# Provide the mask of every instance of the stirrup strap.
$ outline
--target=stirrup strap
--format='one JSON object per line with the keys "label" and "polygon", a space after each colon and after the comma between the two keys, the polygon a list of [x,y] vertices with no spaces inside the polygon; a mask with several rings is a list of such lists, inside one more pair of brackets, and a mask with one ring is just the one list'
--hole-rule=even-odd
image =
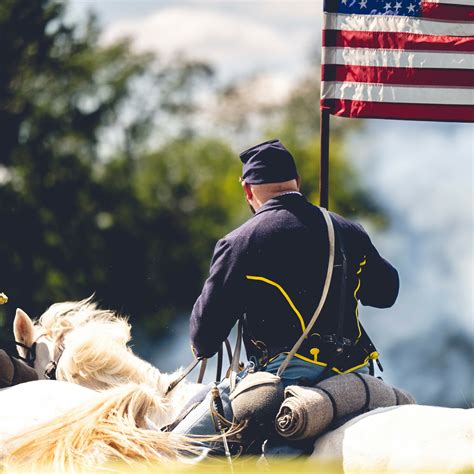
{"label": "stirrup strap", "polygon": [[236,383],[236,378],[239,371],[240,359],[242,340],[242,335],[243,329],[242,324],[242,319],[239,318],[237,331],[237,335],[234,352],[231,365],[230,378],[230,393],[234,390]]}
{"label": "stirrup strap", "polygon": [[[201,366],[200,371],[198,377],[198,383],[202,383],[206,368],[208,359],[203,357],[199,357],[194,359],[184,370],[182,374],[176,379],[172,381],[165,392],[165,396],[169,394],[178,384],[190,374],[197,365],[201,362]],[[228,357],[229,363],[231,366],[233,361],[231,347],[229,342],[227,338],[224,343]],[[222,356],[222,347],[219,352]],[[240,349],[239,351],[239,358],[240,356]],[[216,377],[220,377],[217,374]]]}
{"label": "stirrup strap", "polygon": [[329,255],[327,272],[325,281],[320,301],[312,317],[305,330],[302,334],[277,371],[277,376],[281,377],[288,366],[291,360],[297,352],[304,341],[308,336],[318,318],[325,303],[328,294],[333,272],[335,252],[335,233],[332,221],[328,211],[324,208],[320,208],[328,228],[329,248]]}
{"label": "stirrup strap", "polygon": [[207,358],[203,358],[201,362],[201,365],[198,376],[197,381],[198,384],[201,384],[203,380],[207,366],[208,359]]}

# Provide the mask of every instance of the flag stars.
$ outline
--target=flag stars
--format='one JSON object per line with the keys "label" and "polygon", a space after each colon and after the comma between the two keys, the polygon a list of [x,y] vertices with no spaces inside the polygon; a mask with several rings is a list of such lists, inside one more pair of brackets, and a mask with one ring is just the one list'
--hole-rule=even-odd
{"label": "flag stars", "polygon": [[[348,14],[377,15],[384,15],[388,16],[392,15],[410,17],[415,16],[420,12],[419,0],[329,0],[327,1],[337,3],[339,12]],[[441,1],[439,0],[420,0],[423,1]],[[457,1],[455,0],[440,0],[443,1]]]}

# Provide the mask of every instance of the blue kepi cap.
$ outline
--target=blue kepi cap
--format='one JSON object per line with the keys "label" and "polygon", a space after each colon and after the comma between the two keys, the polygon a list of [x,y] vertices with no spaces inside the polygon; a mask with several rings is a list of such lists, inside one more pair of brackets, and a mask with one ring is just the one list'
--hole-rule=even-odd
{"label": "blue kepi cap", "polygon": [[243,164],[242,180],[249,184],[256,184],[275,183],[289,181],[298,177],[298,175],[294,159],[290,152],[286,149],[278,139],[274,139],[254,146],[246,150],[240,154],[240,158]]}

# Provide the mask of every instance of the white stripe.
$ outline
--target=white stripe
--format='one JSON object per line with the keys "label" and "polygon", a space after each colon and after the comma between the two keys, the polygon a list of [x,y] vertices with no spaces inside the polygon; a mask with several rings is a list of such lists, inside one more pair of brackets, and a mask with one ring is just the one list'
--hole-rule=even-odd
{"label": "white stripe", "polygon": [[335,13],[325,13],[324,17],[325,29],[355,31],[384,32],[395,32],[419,34],[449,36],[474,36],[474,22],[451,22],[390,15],[362,15]]}
{"label": "white stripe", "polygon": [[422,3],[437,3],[444,4],[457,5],[470,6],[474,7],[474,0],[422,0]]}
{"label": "white stripe", "polygon": [[361,48],[322,47],[322,64],[332,64],[362,66],[385,67],[424,68],[459,69],[474,69],[474,53],[431,52],[381,49]]}
{"label": "white stripe", "polygon": [[437,88],[425,87],[413,87],[360,83],[338,82],[327,81],[322,83],[321,97],[324,99],[334,99],[353,100],[374,102],[428,104],[461,105],[474,105],[474,89],[464,88],[453,88],[441,87]]}

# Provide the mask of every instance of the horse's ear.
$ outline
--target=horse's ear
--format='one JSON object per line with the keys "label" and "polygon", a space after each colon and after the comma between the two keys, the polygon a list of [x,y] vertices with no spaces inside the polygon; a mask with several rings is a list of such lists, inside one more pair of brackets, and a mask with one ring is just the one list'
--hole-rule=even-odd
{"label": "horse's ear", "polygon": [[32,321],[28,315],[22,309],[18,308],[16,311],[16,313],[13,325],[15,340],[29,347],[33,344],[34,338],[34,326]]}

